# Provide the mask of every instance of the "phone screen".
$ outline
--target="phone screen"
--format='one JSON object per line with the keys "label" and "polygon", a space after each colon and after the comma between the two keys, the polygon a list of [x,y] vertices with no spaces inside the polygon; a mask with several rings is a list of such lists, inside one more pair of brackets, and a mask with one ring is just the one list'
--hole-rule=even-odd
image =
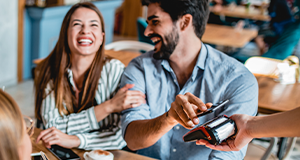
{"label": "phone screen", "polygon": [[56,145],[52,145],[50,149],[49,147],[48,150],[52,152],[58,159],[63,160],[79,160],[80,158],[79,156],[70,149],[64,148],[60,146]]}
{"label": "phone screen", "polygon": [[37,156],[32,156],[32,158],[30,159],[35,160],[43,160],[42,156],[40,155],[35,155]]}
{"label": "phone screen", "polygon": [[41,151],[38,153],[32,153],[31,156],[31,160],[49,160],[45,153]]}

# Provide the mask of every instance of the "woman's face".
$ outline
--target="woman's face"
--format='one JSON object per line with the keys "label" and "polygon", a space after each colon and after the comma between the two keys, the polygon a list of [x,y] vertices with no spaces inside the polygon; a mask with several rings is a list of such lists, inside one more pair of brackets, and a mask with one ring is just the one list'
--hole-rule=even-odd
{"label": "woman's face", "polygon": [[20,160],[31,160],[32,146],[30,138],[26,130],[26,126],[24,122],[24,127],[23,127],[24,129],[22,137],[22,140],[19,147],[19,156]]}
{"label": "woman's face", "polygon": [[92,55],[94,56],[99,49],[102,44],[103,40],[104,33],[102,32],[102,28],[100,19],[96,12],[90,9],[86,8],[79,8],[72,14],[68,30],[68,44],[72,55],[73,54],[77,54],[85,56]]}

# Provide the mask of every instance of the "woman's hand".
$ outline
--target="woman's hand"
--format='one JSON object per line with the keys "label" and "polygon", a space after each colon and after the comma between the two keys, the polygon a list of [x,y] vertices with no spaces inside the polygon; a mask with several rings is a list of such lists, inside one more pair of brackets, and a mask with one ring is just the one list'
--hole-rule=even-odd
{"label": "woman's hand", "polygon": [[52,147],[50,146],[55,144],[61,146],[65,148],[74,148],[79,146],[80,145],[80,141],[78,137],[74,135],[68,135],[62,132],[54,127],[52,127],[42,131],[37,138],[36,143],[37,143],[41,140],[42,140],[46,148],[50,148]]}
{"label": "woman's hand", "polygon": [[133,87],[134,87],[134,84],[127,84],[122,88],[121,88],[113,98],[109,100],[110,105],[109,105],[111,113],[116,112],[120,112],[126,109],[135,107],[139,106],[143,103],[146,103],[145,96],[142,92],[138,91],[128,90]]}
{"label": "woman's hand", "polygon": [[237,151],[241,150],[244,146],[248,144],[253,138],[250,134],[249,131],[247,124],[248,121],[252,118],[254,118],[252,116],[241,114],[234,114],[236,115],[232,115],[230,118],[235,121],[236,124],[238,129],[236,136],[233,138],[221,143],[222,144],[216,145],[217,146],[211,144],[207,141],[203,140],[199,140],[195,143],[198,145],[204,145],[209,148],[216,150],[225,151]]}

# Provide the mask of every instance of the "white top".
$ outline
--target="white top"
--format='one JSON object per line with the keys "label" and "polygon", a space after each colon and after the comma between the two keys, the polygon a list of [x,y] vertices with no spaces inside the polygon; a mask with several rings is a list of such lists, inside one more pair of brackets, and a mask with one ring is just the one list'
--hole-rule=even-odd
{"label": "white top", "polygon": [[[51,85],[53,83],[49,83],[46,89],[47,96],[43,101],[41,111],[42,118],[45,128],[49,128],[53,126],[65,133],[69,135],[76,135],[80,140],[79,150],[80,149],[92,150],[99,149],[105,150],[120,149],[127,145],[126,144],[122,137],[120,125],[120,113],[113,113],[109,115],[101,121],[97,123],[94,110],[94,106],[88,109],[82,111],[78,113],[73,113],[69,115],[65,115],[61,116],[58,111],[55,104],[55,97]],[[101,77],[99,80],[98,89],[96,90],[95,99],[98,105],[110,99],[112,94],[114,94],[117,89],[122,74],[124,70],[124,65],[118,60],[113,59],[105,63],[101,72]],[[73,75],[71,70],[68,70],[69,74],[69,80],[74,89],[75,86],[73,79]]]}

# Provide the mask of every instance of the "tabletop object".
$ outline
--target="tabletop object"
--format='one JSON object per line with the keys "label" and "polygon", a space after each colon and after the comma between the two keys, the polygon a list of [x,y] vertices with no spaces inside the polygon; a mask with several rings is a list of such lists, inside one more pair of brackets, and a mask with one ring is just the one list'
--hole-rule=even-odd
{"label": "tabletop object", "polygon": [[[112,150],[108,152],[111,152],[114,156],[114,160],[155,160],[155,159],[148,157],[136,154],[121,150]],[[36,144],[35,142],[37,137],[42,130],[37,128],[34,128],[34,133],[32,137],[31,136],[32,149],[32,153],[36,153],[42,151],[45,153],[50,160],[58,160],[50,151],[49,152],[40,140],[40,142]],[[86,151],[85,150],[77,149],[71,149],[83,160],[83,155]]]}
{"label": "tabletop object", "polygon": [[240,48],[244,47],[247,43],[257,36],[258,32],[256,30],[248,29],[243,29],[239,31],[238,31],[234,28],[230,26],[217,25],[213,24],[207,24],[206,27],[202,40],[205,44],[206,43],[217,45],[232,47],[236,48]]}

